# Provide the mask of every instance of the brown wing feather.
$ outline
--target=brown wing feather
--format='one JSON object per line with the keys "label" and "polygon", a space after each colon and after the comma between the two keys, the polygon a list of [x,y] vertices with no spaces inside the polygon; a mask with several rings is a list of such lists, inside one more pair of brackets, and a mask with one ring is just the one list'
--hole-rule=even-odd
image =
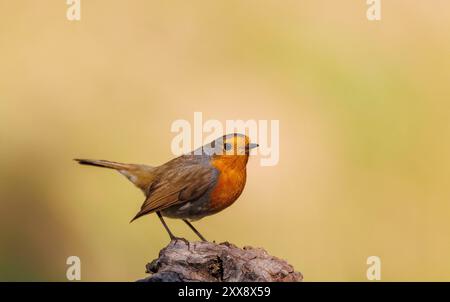
{"label": "brown wing feather", "polygon": [[132,221],[144,215],[157,211],[163,210],[174,205],[197,199],[203,195],[215,182],[214,172],[214,168],[200,164],[190,163],[191,164],[175,167],[167,166],[153,183],[149,189],[146,200],[144,202],[139,213],[132,219]]}

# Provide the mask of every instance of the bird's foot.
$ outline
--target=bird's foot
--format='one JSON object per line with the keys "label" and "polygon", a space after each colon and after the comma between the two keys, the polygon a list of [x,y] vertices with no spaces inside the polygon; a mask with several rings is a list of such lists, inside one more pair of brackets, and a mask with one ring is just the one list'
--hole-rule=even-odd
{"label": "bird's foot", "polygon": [[185,242],[187,244],[189,244],[188,240],[185,240],[187,239],[181,237],[171,236],[171,241],[177,242],[179,240]]}

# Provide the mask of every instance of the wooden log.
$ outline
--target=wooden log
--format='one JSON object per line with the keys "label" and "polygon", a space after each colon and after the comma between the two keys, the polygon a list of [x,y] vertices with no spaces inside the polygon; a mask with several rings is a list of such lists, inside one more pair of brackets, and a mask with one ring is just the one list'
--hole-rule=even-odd
{"label": "wooden log", "polygon": [[270,255],[262,248],[255,248],[247,246],[241,249],[230,243],[226,242],[218,244],[210,242],[189,242],[183,239],[177,239],[171,241],[168,245],[160,251],[159,257],[146,265],[146,271],[151,276],[138,281],[151,282],[180,282],[197,281],[220,282],[287,282],[300,281],[304,278],[301,273],[295,271],[293,267],[284,260],[275,257]]}

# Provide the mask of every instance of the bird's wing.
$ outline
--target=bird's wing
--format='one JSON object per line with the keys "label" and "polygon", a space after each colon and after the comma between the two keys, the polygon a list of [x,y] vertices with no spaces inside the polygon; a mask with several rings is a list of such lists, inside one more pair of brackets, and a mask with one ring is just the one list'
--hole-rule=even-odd
{"label": "bird's wing", "polygon": [[174,205],[197,199],[203,195],[208,189],[212,187],[215,182],[215,175],[214,168],[199,164],[191,164],[171,169],[167,169],[151,186],[147,195],[147,198],[144,202],[139,213],[134,217],[132,221],[142,216],[156,211],[160,211]]}

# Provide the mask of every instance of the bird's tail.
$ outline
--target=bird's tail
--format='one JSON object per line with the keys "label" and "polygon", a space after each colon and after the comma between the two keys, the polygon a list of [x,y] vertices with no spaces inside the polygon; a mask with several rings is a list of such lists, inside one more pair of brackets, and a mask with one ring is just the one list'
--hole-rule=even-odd
{"label": "bird's tail", "polygon": [[137,164],[132,164],[120,163],[111,161],[103,160],[79,159],[75,159],[79,164],[86,165],[115,169],[125,176],[133,183],[138,187],[145,192],[154,179],[153,167],[145,165]]}
{"label": "bird's tail", "polygon": [[80,164],[85,165],[89,165],[93,166],[109,168],[119,170],[123,169],[125,170],[129,169],[129,164],[120,163],[104,160],[100,160],[80,159],[73,159],[76,161]]}

